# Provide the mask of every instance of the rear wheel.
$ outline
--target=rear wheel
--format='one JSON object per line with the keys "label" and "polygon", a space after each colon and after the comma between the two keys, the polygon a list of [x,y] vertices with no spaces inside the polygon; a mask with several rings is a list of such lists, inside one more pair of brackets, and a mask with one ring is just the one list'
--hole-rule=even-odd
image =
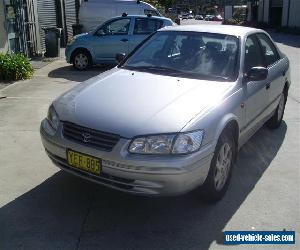
{"label": "rear wheel", "polygon": [[279,127],[281,125],[284,113],[286,101],[286,97],[287,97],[285,93],[283,91],[280,96],[280,100],[275,112],[273,116],[268,120],[267,125],[270,129],[275,129]]}
{"label": "rear wheel", "polygon": [[204,184],[201,188],[201,192],[206,200],[215,202],[221,199],[227,191],[231,176],[232,169],[234,162],[236,151],[236,146],[233,137],[230,133],[223,133],[220,137],[217,144],[208,175],[206,180]]}
{"label": "rear wheel", "polygon": [[86,51],[80,50],[76,52],[75,53],[73,57],[73,67],[78,70],[85,70],[89,67],[90,67],[92,62],[90,54]]}

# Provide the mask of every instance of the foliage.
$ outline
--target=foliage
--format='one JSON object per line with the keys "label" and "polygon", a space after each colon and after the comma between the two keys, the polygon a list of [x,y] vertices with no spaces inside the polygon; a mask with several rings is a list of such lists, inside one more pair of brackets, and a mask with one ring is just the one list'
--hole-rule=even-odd
{"label": "foliage", "polygon": [[31,77],[33,73],[33,69],[28,59],[25,55],[21,54],[6,54],[0,53],[0,80],[22,80],[27,79]]}
{"label": "foliage", "polygon": [[167,7],[165,8],[167,8],[172,6],[176,1],[177,0],[142,0],[152,5],[157,8]]}

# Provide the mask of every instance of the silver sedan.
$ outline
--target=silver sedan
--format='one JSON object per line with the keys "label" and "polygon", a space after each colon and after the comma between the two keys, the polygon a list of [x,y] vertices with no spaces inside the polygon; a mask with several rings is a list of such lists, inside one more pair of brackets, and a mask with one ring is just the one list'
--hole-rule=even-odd
{"label": "silver sedan", "polygon": [[56,99],[49,108],[48,115],[41,123],[41,135],[43,144],[51,160],[61,169],[100,184],[129,193],[152,196],[165,195],[177,195],[199,188],[208,199],[216,201],[222,198],[228,188],[234,163],[240,148],[265,122],[270,129],[278,128],[282,121],[290,83],[289,61],[285,55],[281,53],[267,33],[261,30],[243,27],[215,25],[181,26],[163,28],[148,38],[126,57],[118,56],[121,61],[117,67],[76,86]]}

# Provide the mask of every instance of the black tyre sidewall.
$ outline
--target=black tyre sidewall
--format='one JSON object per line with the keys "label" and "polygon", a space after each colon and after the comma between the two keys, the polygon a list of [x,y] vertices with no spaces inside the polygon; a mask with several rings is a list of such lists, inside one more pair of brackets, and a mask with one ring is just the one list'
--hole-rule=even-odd
{"label": "black tyre sidewall", "polygon": [[[73,66],[76,70],[81,71],[87,70],[87,69],[91,67],[91,57],[88,52],[79,50],[80,51],[75,52],[74,56],[73,57]],[[75,62],[75,58],[78,54],[82,54],[86,55],[88,59],[88,63],[87,67],[83,68],[84,69],[77,68]]]}
{"label": "black tyre sidewall", "polygon": [[[213,158],[211,162],[210,169],[207,177],[201,189],[201,193],[202,193],[205,200],[213,202],[218,201],[223,197],[227,190],[229,185],[232,173],[232,171],[234,164],[234,160],[236,156],[237,150],[237,148],[232,135],[229,133],[223,133],[220,137],[216,146],[215,151]],[[220,149],[225,142],[229,144],[232,150],[232,159],[230,168],[228,176],[226,182],[221,190],[216,190],[215,185],[214,177],[216,168],[217,157],[218,157]]]}
{"label": "black tyre sidewall", "polygon": [[275,112],[273,116],[268,120],[266,126],[267,124],[267,127],[271,129],[275,129],[279,127],[281,125],[283,118],[285,110],[285,107],[287,99],[287,95],[284,93],[283,92],[284,99],[284,103],[283,112],[281,117],[278,121],[278,116],[279,104],[278,104]]}

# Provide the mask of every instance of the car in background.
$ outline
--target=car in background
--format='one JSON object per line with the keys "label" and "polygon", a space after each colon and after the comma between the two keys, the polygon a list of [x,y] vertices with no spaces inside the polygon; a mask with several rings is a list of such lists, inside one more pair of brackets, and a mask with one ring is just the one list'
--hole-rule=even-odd
{"label": "car in background", "polygon": [[188,19],[194,19],[194,15],[193,14],[189,14],[188,17]]}
{"label": "car in background", "polygon": [[[247,27],[223,25],[183,25],[163,28],[151,35],[126,58],[121,58],[118,66],[76,86],[56,99],[49,108],[48,115],[42,122],[40,129],[43,144],[50,159],[59,167],[65,171],[105,186],[132,194],[151,196],[162,196],[179,195],[197,188],[212,201],[220,200],[228,188],[239,150],[264,124],[271,129],[280,128],[291,82],[289,60],[280,50],[265,31]],[[251,174],[251,170],[242,172],[246,175]],[[244,158],[248,152],[243,151]]]}
{"label": "car in background", "polygon": [[214,15],[206,15],[204,19],[206,21],[213,21],[214,19]]}
{"label": "car in background", "polygon": [[115,55],[119,53],[129,54],[133,49],[149,35],[162,27],[175,25],[172,20],[164,17],[137,15],[122,15],[124,16],[112,18],[91,32],[77,35],[69,42],[65,50],[66,60],[68,63],[72,63],[75,69],[84,70],[95,64],[115,64],[116,62]]}
{"label": "car in background", "polygon": [[189,14],[182,14],[182,20],[187,19],[189,19]]}
{"label": "car in background", "polygon": [[216,15],[213,17],[213,21],[223,21],[223,19],[221,15]]}
{"label": "car in background", "polygon": [[198,15],[195,16],[195,20],[203,20],[204,19],[203,15],[196,14]]}

